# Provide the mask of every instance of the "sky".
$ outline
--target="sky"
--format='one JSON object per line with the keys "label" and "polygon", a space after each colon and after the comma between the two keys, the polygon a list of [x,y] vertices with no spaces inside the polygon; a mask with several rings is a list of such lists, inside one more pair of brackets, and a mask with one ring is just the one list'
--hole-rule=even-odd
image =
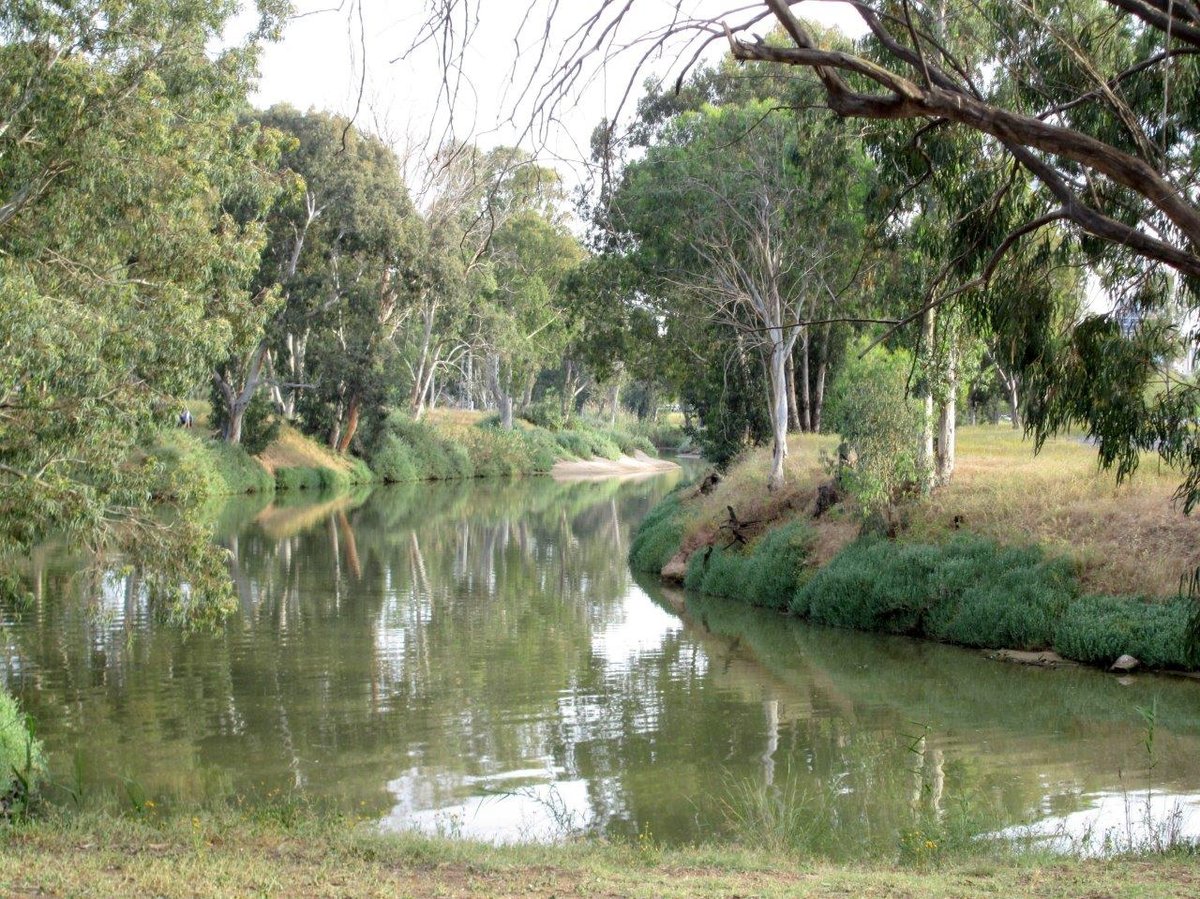
{"label": "sky", "polygon": [[[297,0],[297,15],[288,24],[282,41],[266,49],[260,85],[253,100],[260,107],[281,103],[354,115],[357,124],[389,140],[416,170],[430,150],[450,135],[486,146],[518,143],[561,171],[568,183],[582,179],[590,134],[601,119],[632,108],[645,76],[674,77],[681,69],[679,43],[637,68],[647,46],[644,39],[671,21],[677,5],[691,18],[741,22],[748,14],[725,13],[739,5],[738,0],[634,0],[616,35],[618,44],[629,48],[606,60],[593,55],[581,71],[577,85],[553,105],[553,117],[534,117],[536,92],[552,79],[557,55],[570,46],[569,37],[603,0],[467,0],[475,12],[453,104],[446,103],[442,74],[447,70],[431,42],[407,54],[425,21],[427,0],[340,0]],[[806,0],[796,6],[798,14],[854,35],[861,33],[861,21],[847,4],[833,0]],[[715,60],[725,51],[725,41],[714,42],[703,58]],[[764,34],[770,23],[765,21],[754,30]],[[621,104],[632,82],[635,89]]]}

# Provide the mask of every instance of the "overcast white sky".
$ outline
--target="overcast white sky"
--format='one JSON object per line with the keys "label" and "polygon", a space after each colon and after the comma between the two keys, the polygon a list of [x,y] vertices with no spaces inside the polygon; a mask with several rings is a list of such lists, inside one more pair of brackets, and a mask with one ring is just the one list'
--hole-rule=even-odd
{"label": "overcast white sky", "polygon": [[[426,16],[426,0],[343,0],[340,10],[329,10],[338,0],[297,0],[299,16],[289,23],[282,41],[266,50],[260,87],[254,99],[259,107],[284,102],[302,109],[315,108],[355,115],[360,125],[387,138],[403,150],[406,146],[427,149],[446,134],[447,108],[437,103],[444,68],[431,44],[404,59],[399,59],[411,45]],[[554,57],[566,46],[567,38],[602,0],[478,0],[479,20],[468,44],[461,87],[454,108],[453,134],[489,146],[519,142],[559,169],[570,182],[578,176],[592,130],[603,117],[615,114],[644,47],[627,51],[602,66],[596,57],[577,91],[556,107],[556,120],[529,134],[531,97],[552,72]],[[675,14],[676,0],[634,0],[619,33],[619,43],[634,40],[668,24]],[[835,0],[807,0],[796,8],[805,17],[858,34],[862,23],[848,6]],[[748,15],[723,14],[739,5],[738,0],[682,0],[683,12],[695,18],[727,18],[732,25]],[[651,62],[646,73],[669,77],[680,69],[675,52]],[[548,7],[558,6],[549,40],[543,39]],[[721,41],[710,47],[707,58],[716,59],[726,49]],[[757,30],[769,30],[766,21]]]}

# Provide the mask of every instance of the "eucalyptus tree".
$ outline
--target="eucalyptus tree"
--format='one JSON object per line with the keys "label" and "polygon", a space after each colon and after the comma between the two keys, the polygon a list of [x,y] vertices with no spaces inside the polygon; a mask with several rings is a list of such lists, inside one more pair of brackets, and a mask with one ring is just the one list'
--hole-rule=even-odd
{"label": "eucalyptus tree", "polygon": [[[281,301],[238,368],[237,390],[223,390],[230,404],[230,421],[238,419],[257,389],[269,385],[283,414],[299,413],[307,430],[326,438],[332,448],[345,452],[355,435],[362,415],[380,407],[384,396],[383,365],[395,337],[410,316],[411,307],[431,277],[425,226],[410,199],[396,154],[381,140],[359,130],[344,117],[311,111],[304,114],[283,105],[260,115],[262,126],[284,136],[285,189],[268,220],[270,239],[260,261],[257,284],[259,291],[278,294]],[[218,369],[217,380],[222,384],[233,380]]]}
{"label": "eucalyptus tree", "polygon": [[772,426],[773,460],[768,486],[773,490],[783,485],[789,418],[788,364],[798,340],[807,338],[815,313],[846,290],[845,272],[854,270],[860,232],[852,212],[853,196],[861,183],[855,174],[832,173],[824,164],[831,145],[846,138],[824,123],[776,111],[777,101],[765,100],[710,106],[682,113],[664,128],[644,156],[627,167],[613,203],[613,220],[632,235],[659,285],[691,304],[692,314],[707,317],[724,325],[738,348],[761,355],[769,384],[767,407]]}
{"label": "eucalyptus tree", "polygon": [[[843,118],[879,121],[881,130],[912,122],[912,153],[921,153],[926,138],[938,132],[970,132],[984,137],[989,154],[1030,177],[1036,201],[992,237],[988,258],[973,279],[987,287],[1009,253],[1048,228],[1058,228],[1126,314],[1096,316],[1022,378],[1030,398],[1028,424],[1039,440],[1078,421],[1099,444],[1101,460],[1124,474],[1135,468],[1144,450],[1156,450],[1187,473],[1178,497],[1189,511],[1200,499],[1200,436],[1193,427],[1200,386],[1169,371],[1164,361],[1198,347],[1196,280],[1200,275],[1200,198],[1191,188],[1200,173],[1200,157],[1194,152],[1200,13],[1195,3],[1178,0],[1105,0],[948,3],[943,0],[865,0],[848,4],[867,34],[854,48],[830,41],[794,15],[795,0],[762,0],[723,11],[688,15],[678,8],[632,33],[629,3],[596,2],[567,10],[551,3],[546,28],[570,14],[572,30],[562,52],[539,59],[530,89],[536,129],[553,123],[561,107],[573,100],[587,73],[623,53],[636,57],[627,97],[646,63],[673,51],[681,79],[711,45],[726,44],[737,59],[810,74],[827,107]],[[430,4],[421,37],[435,40],[461,73],[478,0]],[[779,26],[789,39],[782,43],[758,37]],[[1122,328],[1121,319],[1143,319],[1148,327]],[[543,17],[530,15],[518,21],[541,29]],[[964,298],[970,303],[993,295],[979,290]],[[1002,316],[1009,311],[984,303],[980,308]],[[955,226],[970,229],[982,221],[978,216]],[[1043,336],[1029,332],[1024,338],[1036,346]]]}
{"label": "eucalyptus tree", "polygon": [[96,549],[122,544],[158,561],[159,572],[187,570],[188,583],[164,575],[158,582],[179,616],[203,615],[229,596],[221,555],[186,517],[173,529],[156,526],[144,515],[155,466],[137,463],[134,451],[177,413],[176,401],[202,382],[214,360],[223,357],[246,309],[238,300],[255,267],[263,236],[257,222],[240,222],[224,204],[269,164],[270,149],[237,123],[261,44],[275,33],[282,10],[263,4],[261,27],[245,41],[216,53],[233,8],[227,3],[27,2],[0,7],[0,270],[0,552],[20,551],[55,530]]}
{"label": "eucalyptus tree", "polygon": [[568,320],[564,295],[560,288],[566,274],[583,260],[583,252],[578,242],[563,225],[547,218],[545,214],[530,209],[514,215],[494,235],[489,253],[496,287],[486,296],[483,304],[484,328],[493,360],[492,385],[501,414],[501,425],[506,428],[512,428],[514,400],[519,391],[523,397],[522,405],[528,404],[536,376],[543,367],[560,359],[569,339]]}

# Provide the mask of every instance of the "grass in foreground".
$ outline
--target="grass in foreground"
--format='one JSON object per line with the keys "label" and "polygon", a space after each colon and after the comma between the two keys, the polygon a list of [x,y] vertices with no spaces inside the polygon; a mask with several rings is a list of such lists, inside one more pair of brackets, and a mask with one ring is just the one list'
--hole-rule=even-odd
{"label": "grass in foreground", "polygon": [[978,859],[928,868],[807,862],[780,854],[722,846],[663,849],[646,840],[634,845],[585,841],[556,846],[496,846],[403,834],[384,836],[340,818],[283,822],[271,818],[203,816],[166,820],[86,814],[72,819],[34,821],[0,830],[0,893],[87,896],[134,895],[189,896],[301,895],[310,896],[659,896],[667,897],[788,896],[836,897],[1115,896],[1164,897],[1193,896],[1200,892],[1200,869],[1188,855],[1082,861],[1023,856]]}

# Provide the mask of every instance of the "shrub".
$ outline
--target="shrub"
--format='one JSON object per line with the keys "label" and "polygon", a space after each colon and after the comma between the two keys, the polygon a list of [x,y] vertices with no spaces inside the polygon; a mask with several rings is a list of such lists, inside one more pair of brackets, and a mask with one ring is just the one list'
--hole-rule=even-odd
{"label": "shrub", "polygon": [[888,517],[892,508],[908,485],[923,482],[924,474],[919,470],[916,454],[921,427],[921,414],[917,403],[908,397],[906,388],[912,360],[906,353],[877,350],[863,355],[857,350],[847,354],[848,362],[841,368],[831,388],[826,413],[826,423],[857,451],[857,461],[853,470],[846,473],[845,485],[857,499],[866,516]]}
{"label": "shrub", "polygon": [[562,456],[561,448],[550,432],[540,428],[535,428],[519,432],[528,446],[530,457],[530,470],[534,473],[548,473]]}
{"label": "shrub", "polygon": [[542,398],[531,404],[524,410],[522,417],[537,427],[554,431],[562,430],[565,423],[560,395],[557,391],[551,390],[545,393]]}
{"label": "shrub", "polygon": [[282,467],[277,469],[275,473],[276,489],[281,491],[296,490],[320,490],[326,485],[326,477],[322,472],[327,470],[320,467]]}
{"label": "shrub", "polygon": [[806,567],[814,532],[805,522],[794,521],[769,531],[744,551],[716,548],[695,553],[689,561],[685,584],[688,588],[711,594],[742,600],[756,606],[787,610],[798,587],[807,577]]}
{"label": "shrub", "polygon": [[180,429],[162,432],[148,454],[148,461],[159,468],[152,489],[155,496],[162,499],[204,502],[222,496],[237,494],[269,491],[273,489],[273,481],[269,473],[240,446],[232,445]]}
{"label": "shrub", "polygon": [[271,491],[274,487],[274,481],[270,473],[250,454],[251,450],[244,446],[231,445],[219,440],[207,441],[208,449],[215,458],[215,464],[225,484],[227,494],[241,494]]}
{"label": "shrub", "polygon": [[394,434],[385,434],[377,443],[371,455],[370,463],[377,476],[386,483],[398,483],[419,480],[419,475],[410,446]]}
{"label": "shrub", "polygon": [[1056,625],[1054,636],[1054,648],[1065,657],[1087,663],[1108,666],[1122,654],[1130,654],[1147,666],[1169,668],[1192,668],[1197,660],[1188,637],[1190,604],[1182,599],[1160,602],[1140,598],[1105,596],[1083,596],[1071,603]]}
{"label": "shrub", "polygon": [[580,458],[590,458],[592,454],[590,442],[581,430],[564,430],[556,433],[553,438],[568,454]]}
{"label": "shrub", "polygon": [[684,517],[681,501],[681,494],[678,488],[654,506],[638,526],[630,545],[629,562],[635,570],[659,573],[671,558],[678,553],[682,543],[684,527]]}
{"label": "shrub", "polygon": [[34,738],[25,715],[20,711],[14,698],[0,687],[0,807],[25,800],[27,791],[36,787],[45,771],[45,761],[41,743]]}
{"label": "shrub", "polygon": [[921,618],[931,602],[930,581],[939,550],[935,547],[915,545],[901,546],[881,540],[867,539],[852,545],[808,581],[792,605],[795,610],[803,609],[814,621],[834,626],[903,634],[919,634]]}
{"label": "shrub", "polygon": [[864,539],[846,549],[797,592],[791,610],[828,625],[915,635],[972,646],[1042,649],[1052,645],[1057,621],[1073,597],[1075,588],[1069,567],[1065,562],[1045,560],[1037,548],[1004,548],[984,539],[961,537],[941,546],[901,545],[878,539]]}

